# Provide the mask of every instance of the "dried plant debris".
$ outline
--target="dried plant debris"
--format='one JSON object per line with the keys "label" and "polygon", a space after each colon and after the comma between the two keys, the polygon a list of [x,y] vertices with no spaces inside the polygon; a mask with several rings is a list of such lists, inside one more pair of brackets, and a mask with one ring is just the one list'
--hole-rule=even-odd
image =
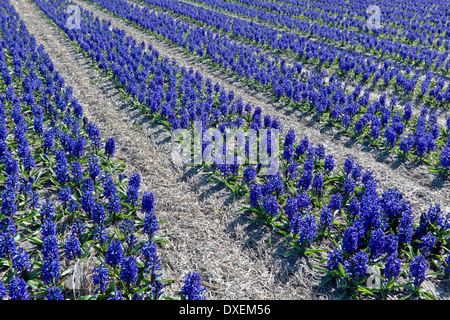
{"label": "dried plant debris", "polygon": [[[0,299],[266,299],[283,300],[356,298],[361,299],[448,298],[449,251],[450,207],[448,175],[450,164],[446,102],[444,59],[426,74],[416,66],[406,73],[383,55],[372,59],[374,49],[350,51],[354,44],[346,43],[347,54],[325,33],[326,43],[310,30],[312,40],[301,47],[307,54],[289,50],[304,40],[263,20],[271,15],[249,16],[250,12],[268,12],[265,6],[241,0],[226,8],[212,0],[106,1],[11,0],[2,4],[1,16],[11,19],[1,26],[2,66],[0,117],[0,185],[2,209],[0,217]],[[279,153],[268,151],[276,162],[251,165],[217,161],[186,165],[178,152],[173,131],[192,132],[199,120],[204,129],[239,129],[247,134],[256,131],[260,150],[279,142]],[[387,87],[362,81],[355,70],[355,60],[370,69],[370,61],[377,61],[384,72],[407,74],[417,72],[421,86],[410,97],[398,88],[407,84],[388,84],[393,75],[383,77]],[[438,41],[429,40],[430,50],[446,46],[435,29]],[[271,4],[283,11],[297,1],[285,1],[290,5],[275,1]],[[260,42],[271,33],[277,35],[277,41]],[[254,75],[256,70],[265,70],[268,80]],[[201,145],[203,151],[216,140],[210,140]],[[284,48],[286,39],[293,39],[290,49]],[[420,10],[421,4],[407,6],[412,10]],[[251,30],[259,30],[261,36],[256,39]],[[297,17],[295,12],[278,14]],[[443,59],[436,53],[435,62]]]}

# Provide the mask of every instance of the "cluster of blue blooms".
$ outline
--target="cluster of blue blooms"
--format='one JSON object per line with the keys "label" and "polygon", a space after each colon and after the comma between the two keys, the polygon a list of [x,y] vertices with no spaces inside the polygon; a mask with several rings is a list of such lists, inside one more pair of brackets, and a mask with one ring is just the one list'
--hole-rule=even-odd
{"label": "cluster of blue blooms", "polygon": [[[368,276],[368,267],[372,265],[381,266],[384,284],[402,275],[402,266],[409,264],[407,274],[416,288],[426,279],[427,270],[431,265],[430,256],[438,257],[439,247],[446,243],[450,228],[450,214],[444,214],[438,205],[430,206],[429,210],[421,215],[419,223],[415,223],[412,207],[398,190],[390,189],[379,194],[376,181],[371,170],[363,171],[360,165],[350,155],[339,170],[335,170],[332,158],[322,153],[320,146],[315,147],[305,143],[306,138],[295,144],[295,136],[290,132],[286,134],[285,146],[291,146],[295,149],[303,149],[306,144],[306,150],[297,160],[304,164],[298,178],[278,174],[267,179],[258,176],[249,184],[249,203],[253,210],[273,218],[276,214],[277,220],[269,220],[278,227],[282,227],[277,222],[287,221],[287,233],[303,253],[331,229],[342,230],[341,237],[336,238],[339,245],[328,253],[327,268],[328,272],[342,276],[349,285],[363,284]],[[340,181],[340,186],[331,194],[326,193],[326,186],[336,180]],[[449,270],[446,261],[450,259],[447,254],[441,265],[444,275]],[[408,258],[409,251],[414,250],[415,256]],[[288,185],[297,185],[295,191]],[[322,201],[327,194],[328,202]]]}
{"label": "cluster of blue blooms", "polygon": [[[7,89],[0,94],[0,164],[2,180],[1,190],[0,235],[0,257],[3,266],[8,266],[0,286],[0,299],[23,300],[36,299],[63,300],[68,291],[66,285],[70,264],[84,263],[97,248],[96,258],[101,262],[93,268],[92,277],[94,286],[93,297],[101,295],[110,299],[160,299],[164,291],[162,277],[162,263],[158,255],[157,241],[155,235],[159,228],[155,210],[155,199],[151,192],[140,193],[140,174],[133,174],[129,179],[127,191],[122,192],[114,172],[108,164],[115,160],[115,141],[112,137],[105,141],[101,138],[99,128],[84,117],[82,107],[72,95],[72,88],[64,85],[64,80],[55,69],[43,46],[37,46],[34,36],[30,35],[11,4],[6,1],[0,5],[1,34],[0,55],[2,69],[1,86]],[[145,239],[138,239],[138,232],[133,215],[123,216],[124,208],[135,214],[140,208],[145,216],[143,220]],[[25,250],[23,231],[37,245]],[[119,281],[118,285],[111,290],[111,285]],[[118,221],[118,229],[113,228]]]}
{"label": "cluster of blue blooms", "polygon": [[[430,6],[425,8],[419,3],[414,3],[405,10],[397,10],[383,11],[383,27],[373,32],[366,27],[367,15],[365,8],[359,1],[350,6],[343,1],[335,1],[331,3],[323,3],[318,1],[310,4],[303,1],[279,1],[275,2],[260,0],[238,0],[231,2],[224,2],[216,0],[196,0],[194,1],[218,10],[240,15],[278,26],[284,26],[290,29],[321,36],[320,32],[316,34],[318,26],[334,27],[325,30],[329,34],[339,28],[361,41],[367,42],[372,46],[377,46],[381,43],[386,46],[388,53],[394,53],[388,49],[394,44],[388,41],[383,42],[384,39],[397,40],[406,44],[416,41],[419,47],[432,48],[438,49],[443,44],[448,51],[450,43],[445,36],[445,19],[433,18],[433,25],[427,24],[430,18],[422,13],[426,9],[437,15],[438,11],[434,8],[430,10]],[[413,29],[410,17],[405,15],[414,15],[416,23]],[[387,2],[378,3],[380,10],[386,8]],[[395,3],[395,7],[400,9],[406,6],[402,3]],[[360,36],[349,30],[350,28],[363,36]],[[315,28],[311,32],[312,24]],[[395,27],[388,26],[392,23]],[[392,6],[392,2],[387,5]]]}

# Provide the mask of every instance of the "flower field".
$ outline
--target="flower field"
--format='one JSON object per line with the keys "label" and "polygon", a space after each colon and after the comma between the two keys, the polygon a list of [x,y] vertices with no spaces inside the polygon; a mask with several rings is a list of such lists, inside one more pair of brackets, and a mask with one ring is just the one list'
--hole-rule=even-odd
{"label": "flower field", "polygon": [[0,3],[0,205],[0,300],[97,300],[366,299],[386,300],[449,299],[450,251],[450,56],[449,6],[441,1],[395,1],[250,0],[5,0]]}

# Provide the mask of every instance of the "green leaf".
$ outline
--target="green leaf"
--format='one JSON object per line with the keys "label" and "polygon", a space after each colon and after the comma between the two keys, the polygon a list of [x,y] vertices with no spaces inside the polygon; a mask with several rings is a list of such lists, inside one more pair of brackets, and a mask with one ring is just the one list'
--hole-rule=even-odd
{"label": "green leaf", "polygon": [[279,229],[278,232],[279,233],[282,235],[286,236],[286,237],[290,235],[291,234],[283,230]]}
{"label": "green leaf", "polygon": [[98,296],[99,295],[87,295],[77,298],[77,300],[97,300]]}
{"label": "green leaf", "polygon": [[347,290],[345,290],[338,299],[339,300],[343,300],[347,295]]}
{"label": "green leaf", "polygon": [[340,263],[339,262],[338,269],[338,270],[341,276],[343,277],[347,277],[347,276],[344,269],[342,264]]}
{"label": "green leaf", "polygon": [[46,287],[45,286],[41,281],[35,280],[29,280],[26,282],[29,287],[35,290],[41,289]]}
{"label": "green leaf", "polygon": [[312,252],[328,252],[328,250],[326,249],[308,249],[305,251]]}
{"label": "green leaf", "polygon": [[155,242],[158,243],[162,243],[166,244],[170,246],[172,246],[174,245],[167,240],[165,240],[166,236],[155,236],[151,239]]}
{"label": "green leaf", "polygon": [[362,292],[373,296],[375,295],[372,291],[365,287],[359,286],[357,289],[357,291],[361,291]]}
{"label": "green leaf", "polygon": [[38,216],[37,212],[29,212],[31,213],[22,218],[16,221],[16,224],[20,224],[34,217]]}
{"label": "green leaf", "polygon": [[[325,273],[328,273],[328,270],[322,267],[314,266],[311,267]],[[327,282],[329,281],[328,279]]]}
{"label": "green leaf", "polygon": [[30,240],[30,241],[35,243],[39,245],[43,245],[42,239],[41,241],[39,238],[33,237],[28,237],[26,238]]}
{"label": "green leaf", "polygon": [[290,250],[283,254],[284,257],[288,257],[291,256],[291,255],[296,253],[296,250]]}
{"label": "green leaf", "polygon": [[406,284],[400,284],[397,286],[402,287],[411,291],[414,291],[414,287],[410,285]]}
{"label": "green leaf", "polygon": [[172,282],[176,282],[176,280],[174,279],[164,279],[166,280],[161,280],[162,285],[163,284]]}
{"label": "green leaf", "polygon": [[426,296],[428,298],[426,299],[432,300],[436,300],[436,297],[430,292],[424,289],[420,289],[419,291],[421,294]]}
{"label": "green leaf", "polygon": [[7,259],[1,258],[0,261],[0,265],[2,266],[9,267],[9,263]]}

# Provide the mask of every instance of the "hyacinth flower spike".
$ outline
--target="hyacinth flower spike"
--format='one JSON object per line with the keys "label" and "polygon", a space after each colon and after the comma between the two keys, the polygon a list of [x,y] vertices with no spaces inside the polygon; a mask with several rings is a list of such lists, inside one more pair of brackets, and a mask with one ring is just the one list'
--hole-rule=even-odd
{"label": "hyacinth flower spike", "polygon": [[115,140],[114,138],[110,138],[106,140],[104,149],[104,153],[106,156],[106,162],[110,173],[114,174],[117,168],[117,166],[113,168],[111,168],[111,159],[114,158],[116,149],[116,145]]}
{"label": "hyacinth flower spike", "polygon": [[428,265],[427,260],[420,254],[416,256],[415,256],[411,262],[409,268],[408,273],[412,286],[413,284],[413,290],[417,293],[415,294],[419,294],[422,292],[426,293],[426,291],[421,290],[420,286],[428,277],[427,273]]}
{"label": "hyacinth flower spike", "polygon": [[186,275],[186,277],[183,286],[181,290],[181,296],[182,300],[206,300],[205,294],[206,292],[206,288],[201,285],[201,278],[199,274],[195,272]]}
{"label": "hyacinth flower spike", "polygon": [[243,195],[248,191],[248,187],[250,183],[251,183],[256,180],[257,171],[255,167],[250,165],[248,167],[244,169],[243,174],[243,179],[241,179],[240,183],[235,184],[231,185],[232,182],[228,181],[225,179],[227,185],[232,192],[234,197],[233,198],[234,203],[235,201],[237,196],[242,195]]}

